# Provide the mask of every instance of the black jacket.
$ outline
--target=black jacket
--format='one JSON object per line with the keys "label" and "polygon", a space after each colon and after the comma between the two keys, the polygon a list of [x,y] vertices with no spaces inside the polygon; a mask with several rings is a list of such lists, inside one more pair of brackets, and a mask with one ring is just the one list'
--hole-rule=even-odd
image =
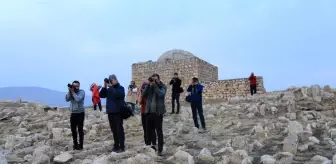
{"label": "black jacket", "polygon": [[[181,85],[181,80],[179,78],[175,78],[173,79],[171,80],[169,84],[173,86],[172,88],[172,92],[175,93],[180,93],[181,89],[180,91]],[[174,80],[175,79],[175,82]]]}
{"label": "black jacket", "polygon": [[123,85],[122,87],[119,83],[109,88],[107,88],[103,87],[100,91],[99,96],[102,98],[106,98],[106,113],[110,114],[115,113],[119,113],[121,108],[124,103],[125,93]]}

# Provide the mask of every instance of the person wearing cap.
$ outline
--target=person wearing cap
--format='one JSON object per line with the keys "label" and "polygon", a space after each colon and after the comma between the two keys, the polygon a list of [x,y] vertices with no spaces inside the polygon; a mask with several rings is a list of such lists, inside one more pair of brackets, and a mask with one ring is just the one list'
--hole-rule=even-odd
{"label": "person wearing cap", "polygon": [[[144,82],[141,87],[138,97],[138,100],[137,100],[140,106],[141,120],[143,128],[144,134],[144,138],[145,144],[149,146],[150,145],[152,144],[153,145],[152,147],[155,151],[156,149],[155,144],[156,146],[156,140],[151,140],[149,139],[151,138],[147,137],[146,122],[146,115],[145,111],[146,107],[146,97],[144,96],[142,96],[143,90],[144,92],[145,87],[149,85],[149,83],[145,82]],[[152,132],[153,138],[156,138],[156,133],[154,128],[153,127]]]}
{"label": "person wearing cap", "polygon": [[124,102],[125,94],[124,87],[120,85],[115,75],[110,75],[108,81],[104,81],[104,86],[101,90],[99,96],[102,98],[106,98],[106,112],[108,115],[109,124],[112,132],[113,133],[114,145],[113,149],[110,151],[119,153],[120,152],[124,152],[125,150],[125,135],[123,125],[123,119],[121,118],[120,111],[123,106],[126,103]]}
{"label": "person wearing cap", "polygon": [[[158,155],[162,157],[163,145],[164,143],[162,126],[163,122],[163,115],[166,113],[165,104],[166,86],[160,81],[160,77],[158,74],[154,74],[148,79],[149,81],[149,85],[145,87],[145,88],[142,94],[143,97],[146,97],[146,105],[145,112],[147,116],[146,117],[146,125],[147,137],[149,137],[151,142],[157,141],[156,140],[152,134],[153,129],[155,129],[157,135],[158,141]],[[154,150],[156,150],[155,147]]]}

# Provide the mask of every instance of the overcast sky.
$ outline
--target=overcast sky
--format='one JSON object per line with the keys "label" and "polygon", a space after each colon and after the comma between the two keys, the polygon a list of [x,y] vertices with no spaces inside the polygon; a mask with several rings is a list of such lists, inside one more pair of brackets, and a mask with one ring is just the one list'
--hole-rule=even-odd
{"label": "overcast sky", "polygon": [[104,78],[111,74],[116,74],[120,82],[126,87],[131,79],[131,64],[137,62],[151,60],[155,61],[164,52],[175,48],[186,50],[203,59],[219,67],[219,79],[227,79],[245,77],[251,72],[264,77],[264,83],[267,90],[275,90],[284,89],[292,85],[298,86],[315,84],[336,86],[336,0],[215,0],[211,1],[189,0],[171,0],[167,1],[151,0],[35,0],[0,0],[0,87],[9,86],[39,86],[65,92],[67,83],[78,79],[86,90],[92,82],[102,83]]}

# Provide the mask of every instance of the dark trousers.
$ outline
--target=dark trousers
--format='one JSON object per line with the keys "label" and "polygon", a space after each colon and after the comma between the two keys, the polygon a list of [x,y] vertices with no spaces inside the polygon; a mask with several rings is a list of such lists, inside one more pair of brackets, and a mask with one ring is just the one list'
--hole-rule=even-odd
{"label": "dark trousers", "polygon": [[179,113],[180,107],[180,99],[179,101],[180,97],[180,93],[174,93],[173,91],[172,96],[172,112],[174,112],[175,106],[175,102],[176,100],[177,108],[177,113]]}
{"label": "dark trousers", "polygon": [[125,147],[125,135],[123,125],[123,119],[121,117],[119,113],[115,114],[108,114],[108,118],[110,127],[113,135],[114,143],[114,148],[120,149],[124,149]]}
{"label": "dark trousers", "polygon": [[251,95],[256,94],[257,88],[257,86],[255,85],[250,85],[250,89]]}
{"label": "dark trousers", "polygon": [[162,153],[164,141],[163,136],[162,124],[163,122],[163,115],[159,115],[155,113],[148,113],[146,117],[146,127],[147,135],[150,139],[148,140],[153,143],[154,142],[156,142],[156,136],[155,138],[152,134],[152,131],[155,130],[157,134],[158,140],[158,151]]}
{"label": "dark trousers", "polygon": [[[82,113],[71,113],[70,119],[71,131],[72,131],[73,143],[75,147],[83,148],[84,134],[83,128],[84,124],[85,114],[84,112]],[[78,146],[77,134],[77,130],[78,128],[79,140],[79,144]]]}
{"label": "dark trousers", "polygon": [[[95,111],[97,109],[97,105],[98,105],[100,111],[102,111],[102,106],[100,100],[98,104],[95,104],[94,103],[93,107]],[[93,103],[93,99],[92,97],[92,101]]]}
{"label": "dark trousers", "polygon": [[141,114],[141,118],[144,134],[144,140],[146,145],[156,145],[156,137],[156,133],[154,127],[152,130],[152,138],[154,138],[155,138],[155,140],[150,140],[151,138],[149,137],[147,137],[147,128],[146,123],[147,119],[145,118],[147,118],[146,114]]}
{"label": "dark trousers", "polygon": [[203,110],[202,103],[191,103],[192,114],[195,127],[199,128],[198,120],[197,118],[197,114],[199,115],[202,127],[205,128],[206,128],[205,121],[203,113]]}

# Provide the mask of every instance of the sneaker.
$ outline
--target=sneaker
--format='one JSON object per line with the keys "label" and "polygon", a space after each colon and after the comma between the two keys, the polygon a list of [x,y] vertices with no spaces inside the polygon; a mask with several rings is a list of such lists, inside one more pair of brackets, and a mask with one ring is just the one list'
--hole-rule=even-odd
{"label": "sneaker", "polygon": [[116,152],[119,153],[125,152],[125,149],[124,148],[121,148]]}
{"label": "sneaker", "polygon": [[78,147],[77,145],[77,150],[83,150],[83,146],[79,145]]}
{"label": "sneaker", "polygon": [[155,150],[156,153],[157,150],[155,146],[151,146],[151,148]]}
{"label": "sneaker", "polygon": [[73,150],[78,150],[78,145],[73,145]]}
{"label": "sneaker", "polygon": [[111,152],[118,152],[120,149],[116,147],[115,147],[111,150],[109,151]]}

